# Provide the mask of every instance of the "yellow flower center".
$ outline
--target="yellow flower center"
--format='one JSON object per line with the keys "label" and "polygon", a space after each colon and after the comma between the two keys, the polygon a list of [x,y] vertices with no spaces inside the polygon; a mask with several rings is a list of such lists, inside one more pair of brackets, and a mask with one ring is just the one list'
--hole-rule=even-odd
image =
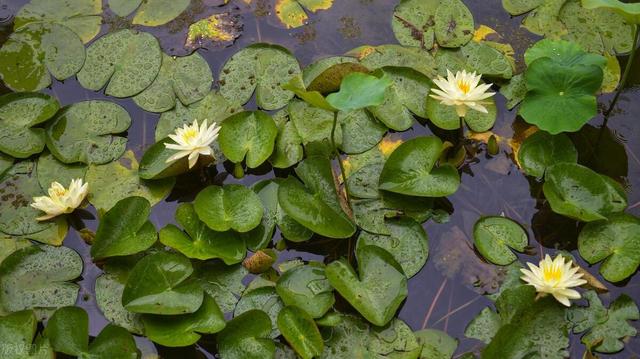
{"label": "yellow flower center", "polygon": [[55,195],[59,197],[60,197],[64,196],[67,192],[67,190],[63,188],[61,189],[59,188],[55,188],[54,191]]}
{"label": "yellow flower center", "polygon": [[189,143],[193,140],[198,136],[198,130],[193,128],[190,128],[184,132],[182,136],[185,142]]}
{"label": "yellow flower center", "polygon": [[543,269],[543,272],[544,280],[548,282],[556,282],[560,280],[562,276],[562,270],[560,267],[552,266],[548,266]]}
{"label": "yellow flower center", "polygon": [[459,80],[457,84],[459,89],[465,94],[467,94],[470,90],[470,85],[468,82],[461,80]]}

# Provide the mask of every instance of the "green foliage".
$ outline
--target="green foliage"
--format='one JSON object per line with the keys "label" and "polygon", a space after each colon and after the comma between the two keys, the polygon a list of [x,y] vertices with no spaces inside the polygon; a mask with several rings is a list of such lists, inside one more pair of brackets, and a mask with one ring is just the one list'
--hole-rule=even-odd
{"label": "green foliage", "polygon": [[419,343],[422,347],[422,350],[420,356],[421,359],[451,359],[453,356],[458,346],[458,340],[453,338],[446,333],[442,331],[434,329],[423,329],[414,333]]}
{"label": "green foliage", "polygon": [[218,140],[221,150],[226,157],[233,162],[238,163],[242,162],[246,158],[246,163],[249,168],[255,168],[259,166],[269,158],[273,151],[275,142],[278,132],[277,126],[271,117],[263,112],[259,111],[255,111],[251,112],[247,111],[236,114],[228,118],[222,123],[220,133]]}
{"label": "green foliage", "polygon": [[280,311],[277,320],[278,328],[286,340],[303,359],[311,359],[315,357],[319,357],[323,351],[323,339],[312,317],[306,311],[295,306],[287,306]]}
{"label": "green foliage", "polygon": [[342,80],[339,92],[333,93],[327,96],[327,101],[335,108],[341,111],[351,111],[365,108],[371,106],[381,105],[384,101],[386,89],[393,83],[390,78],[383,75],[379,77],[358,72],[354,72],[345,76]]}
{"label": "green foliage", "polygon": [[163,25],[169,22],[177,17],[188,8],[191,0],[123,0],[109,0],[109,6],[112,11],[120,16],[125,17],[137,10],[132,22],[136,25],[150,26],[151,27]]}
{"label": "green foliage", "polygon": [[583,6],[588,9],[610,9],[623,16],[628,24],[632,24],[636,25],[640,24],[640,5],[631,3],[624,3],[620,1],[616,0],[583,0],[582,3]]}
{"label": "green foliage", "polygon": [[512,249],[522,253],[528,244],[528,237],[526,231],[516,222],[508,218],[497,216],[481,217],[474,225],[473,234],[475,247],[486,260],[498,265],[507,265],[515,261],[518,257],[510,250]]}
{"label": "green foliage", "polygon": [[231,184],[223,186],[210,186],[201,191],[196,197],[194,204],[195,211],[200,219],[211,229],[222,232],[232,229],[238,232],[247,232],[259,225],[264,214],[264,209],[260,200],[256,193],[249,189],[240,185]]}
{"label": "green foliage", "polygon": [[218,347],[220,355],[225,358],[232,359],[260,359],[274,356],[275,350],[275,344],[269,337],[272,325],[268,315],[261,310],[252,310],[246,312],[239,316],[228,322],[226,327],[222,332],[218,334]]}
{"label": "green foliage", "polygon": [[319,318],[326,314],[335,302],[333,290],[327,279],[324,268],[318,265],[302,265],[288,270],[283,273],[278,280],[276,286],[276,291],[286,306],[296,306],[307,313],[314,318]]}
{"label": "green foliage", "polygon": [[569,138],[565,134],[551,135],[544,131],[539,131],[525,139],[518,152],[518,162],[527,175],[539,178],[543,177],[547,169],[557,163],[567,162],[568,163],[577,163],[578,157],[577,150]]}
{"label": "green foliage", "polygon": [[0,342],[12,353],[12,358],[19,359],[38,359],[53,358],[54,354],[48,339],[36,335],[38,321],[33,311],[30,310],[17,312],[0,318]]}

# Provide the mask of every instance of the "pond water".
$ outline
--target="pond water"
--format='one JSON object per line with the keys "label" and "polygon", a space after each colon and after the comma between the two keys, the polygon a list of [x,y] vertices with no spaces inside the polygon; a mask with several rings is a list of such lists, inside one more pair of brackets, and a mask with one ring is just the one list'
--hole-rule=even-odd
{"label": "pond water", "polygon": [[[493,290],[502,275],[476,258],[470,234],[478,216],[504,214],[524,225],[529,233],[532,247],[527,255],[521,255],[522,260],[535,262],[545,254],[552,254],[558,249],[575,251],[579,224],[551,212],[541,197],[541,185],[523,174],[513,161],[511,147],[502,142],[500,150],[496,156],[488,156],[484,145],[479,145],[477,156],[468,159],[462,170],[462,185],[446,204],[452,212],[448,222],[440,224],[431,221],[424,225],[429,236],[430,257],[425,267],[409,281],[409,295],[398,316],[414,329],[434,328],[443,330],[460,341],[457,354],[482,348],[480,341],[464,338],[464,330],[470,320],[492,302],[481,295],[484,289]],[[184,54],[182,46],[186,29],[179,24],[188,24],[209,14],[230,11],[238,16],[242,24],[242,35],[230,46],[199,51],[210,65],[215,76],[228,58],[239,49],[256,42],[276,43],[290,49],[304,66],[326,56],[342,54],[356,46],[397,43],[389,23],[397,0],[338,0],[330,10],[311,14],[309,25],[293,30],[283,29],[269,13],[273,11],[270,1],[258,0],[252,11],[240,1],[219,7],[221,1],[195,0],[188,14],[161,28],[147,30],[159,37],[163,49],[169,53]],[[600,114],[579,132],[571,135],[580,152],[580,162],[623,183],[629,198],[628,213],[640,216],[640,63],[638,61],[616,110],[611,116],[606,127],[601,129],[603,118]],[[514,46],[520,68],[524,50],[538,39],[520,26],[522,17],[511,17],[502,7],[500,0],[465,0],[477,23],[493,28]],[[85,261],[79,305],[90,313],[90,333],[95,336],[108,323],[97,308],[93,295],[93,285],[101,270],[91,262],[88,247],[74,230],[64,243],[79,252]],[[130,100],[108,99],[126,108],[134,122],[128,133],[129,147],[139,156],[154,142],[154,129],[159,116],[142,110]],[[198,183],[198,177],[180,181],[170,198],[153,208],[152,220],[158,228],[173,221],[175,208],[181,201],[188,200],[208,183]],[[155,347],[147,339],[136,338],[145,353],[157,352],[164,358],[214,358],[215,343],[205,337],[197,346],[178,349]],[[63,106],[87,99],[107,99],[106,95],[84,89],[74,78],[56,83],[44,91],[56,97]],[[640,276],[636,275],[617,286],[603,280],[598,273],[598,265],[590,266],[576,254],[577,262],[607,285],[609,293],[601,296],[606,306],[622,292],[640,300]],[[344,242],[329,241],[288,250],[279,260],[294,258],[319,259],[329,252],[332,257],[345,253]],[[498,94],[499,116],[492,131],[503,138],[513,138],[522,119],[516,119],[516,110],[506,110],[504,98]],[[219,163],[216,176],[209,177],[215,183],[241,183],[247,185],[274,175],[270,168],[259,168],[238,180],[227,173],[232,167]],[[16,11],[28,1],[22,0],[4,0],[0,8],[2,23],[0,41],[4,41],[12,28],[11,20]],[[601,355],[602,359],[640,357],[640,339],[634,338],[627,343],[623,352],[613,355]],[[433,134],[434,129],[417,122],[411,130],[393,135],[404,138]],[[580,358],[585,350],[578,336],[571,336],[571,358]],[[119,25],[108,18],[101,32],[106,33]],[[605,110],[613,95],[599,97],[600,108]],[[88,220],[84,223],[95,231],[96,221]],[[441,131],[437,134],[455,138],[456,134]],[[627,59],[620,57],[622,67]],[[595,146],[600,135],[600,146]],[[250,103],[245,108],[256,107]],[[2,93],[10,92],[4,87]]]}

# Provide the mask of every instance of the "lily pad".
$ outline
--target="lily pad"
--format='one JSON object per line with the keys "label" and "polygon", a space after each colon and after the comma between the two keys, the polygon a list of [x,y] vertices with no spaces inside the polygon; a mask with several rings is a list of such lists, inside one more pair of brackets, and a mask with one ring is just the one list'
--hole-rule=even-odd
{"label": "lily pad", "polygon": [[285,339],[303,359],[311,359],[315,357],[319,357],[322,353],[324,348],[324,342],[316,324],[311,316],[305,311],[295,306],[287,306],[280,311],[277,320],[278,327]]}
{"label": "lily pad", "polygon": [[155,227],[148,219],[151,211],[151,206],[148,200],[142,197],[128,197],[119,201],[102,216],[93,242],[91,248],[91,255],[94,261],[100,259],[116,256],[124,256],[138,253],[144,251],[152,246],[156,241],[158,237]]}
{"label": "lily pad", "polygon": [[156,315],[144,315],[142,318],[145,330],[145,335],[151,340],[161,345],[169,347],[182,347],[195,344],[201,337],[202,334],[212,334],[220,332],[226,326],[223,314],[213,298],[205,294],[202,305],[196,312],[172,317],[168,321],[166,316]]}
{"label": "lily pad", "polygon": [[233,311],[240,296],[243,292],[245,287],[242,281],[249,272],[240,264],[229,266],[220,261],[210,261],[198,268],[197,278],[205,293],[213,297],[224,313],[228,313]]}
{"label": "lily pad", "polygon": [[516,222],[508,218],[497,216],[481,217],[475,224],[473,232],[475,246],[482,256],[489,261],[498,265],[507,265],[515,261],[518,257],[510,250],[512,249],[522,253],[528,244],[528,237],[526,231]]}
{"label": "lily pad", "polygon": [[198,310],[203,302],[203,291],[196,281],[189,278],[193,272],[193,268],[189,259],[179,254],[164,252],[159,252],[146,256],[139,261],[131,271],[127,280],[122,297],[122,303],[127,310],[136,313],[171,315],[192,313]]}
{"label": "lily pad", "polygon": [[335,302],[333,290],[326,277],[324,268],[313,265],[303,265],[285,271],[278,280],[276,286],[276,291],[286,306],[297,306],[314,318],[319,318],[326,314]]}
{"label": "lily pad", "polygon": [[5,347],[4,351],[6,354],[10,353],[14,359],[49,358],[53,358],[54,354],[51,348],[48,340],[40,336],[36,336],[38,321],[33,311],[29,310],[14,313],[0,318],[0,341]]}
{"label": "lily pad", "polygon": [[296,28],[305,25],[308,19],[308,17],[304,9],[306,9],[311,12],[315,12],[319,10],[328,10],[333,4],[333,0],[277,0],[274,7],[276,15],[281,22],[288,28]]}
{"label": "lily pad", "polygon": [[356,228],[341,207],[334,182],[330,161],[326,158],[318,156],[311,156],[300,163],[296,169],[296,174],[304,181],[304,185],[294,178],[290,177],[280,183],[278,194],[279,204],[287,215],[300,224],[318,234],[332,238],[348,238],[355,232]]}
{"label": "lily pad", "polygon": [[160,232],[160,241],[165,245],[175,249],[182,253],[187,257],[202,260],[206,260],[216,258],[220,258],[228,265],[241,262],[245,256],[246,250],[244,240],[236,233],[232,231],[222,232],[217,232],[211,229],[199,219],[193,205],[188,203],[184,203],[177,207],[175,217],[178,223],[183,227],[184,231],[174,225],[170,224],[163,228]]}
{"label": "lily pad", "polygon": [[338,359],[361,358],[374,357],[373,353],[369,348],[371,337],[369,325],[359,317],[348,315],[338,314],[338,323],[333,326],[322,328],[322,333],[325,340],[325,348],[323,354],[320,358],[327,359]]}
{"label": "lily pad", "polygon": [[382,326],[391,321],[400,305],[407,296],[407,279],[401,267],[386,250],[376,246],[361,246],[357,252],[359,277],[345,258],[328,264],[326,270],[326,275],[333,287],[359,312],[369,321],[375,325]]}
{"label": "lily pad", "polygon": [[272,324],[272,328],[270,336],[273,338],[279,337],[280,333],[277,326],[277,319],[280,312],[284,307],[283,303],[276,292],[273,282],[269,281],[269,285],[264,286],[253,289],[248,288],[243,294],[238,302],[234,311],[234,317],[242,316],[240,315],[257,309],[266,313],[270,317],[270,321]]}
{"label": "lily pad", "polygon": [[84,178],[87,170],[87,166],[83,164],[65,164],[59,161],[50,152],[45,152],[38,157],[37,168],[37,175],[40,186],[43,190],[47,190],[53,182],[57,182],[67,186],[70,184],[73,179]]}
{"label": "lily pad", "polygon": [[610,216],[607,221],[600,221],[587,224],[581,232],[578,241],[578,248],[581,256],[588,262],[593,264],[604,261],[600,268],[600,272],[606,280],[613,282],[619,282],[633,275],[640,264],[640,219],[623,213]]}
{"label": "lily pad", "polygon": [[[164,25],[177,17],[188,8],[191,2],[190,0],[145,0],[140,5],[132,22],[135,25],[151,26],[149,27]],[[140,3],[140,1],[134,0],[134,4],[136,2]],[[122,9],[123,14],[125,9]]]}
{"label": "lily pad", "polygon": [[[449,130],[459,129],[461,124],[460,118],[457,114],[454,106],[448,106],[440,103],[440,101],[428,96],[426,103],[426,109],[427,115],[430,121],[439,128]],[[497,118],[497,107],[493,98],[486,100],[485,108],[487,109],[487,113],[472,110],[468,111],[463,120],[470,129],[475,132],[484,132],[490,130],[494,125]]]}
{"label": "lily pad", "polygon": [[127,197],[136,196],[142,197],[148,200],[153,206],[166,197],[171,191],[175,182],[175,178],[169,178],[157,180],[145,180],[140,178],[138,163],[132,151],[128,151],[117,161],[102,165],[93,165],[89,166],[85,178],[86,182],[90,183],[88,200],[100,211],[106,211],[113,207],[117,202]]}
{"label": "lily pad", "polygon": [[640,6],[632,3],[625,3],[615,0],[586,0],[583,2],[583,6],[588,9],[597,9],[606,8],[612,10],[621,15],[626,19],[627,23],[636,25],[640,23]]}
{"label": "lily pad", "polygon": [[80,287],[71,281],[75,280],[81,275],[83,268],[83,263],[80,255],[72,249],[64,247],[40,246],[31,246],[15,251],[0,264],[0,289],[3,294],[0,298],[1,307],[10,312],[14,312],[29,309],[54,309],[75,304]]}
{"label": "lily pad", "polygon": [[222,123],[220,133],[218,140],[221,150],[226,157],[233,162],[238,163],[242,162],[246,158],[246,163],[249,168],[255,168],[259,166],[270,157],[273,151],[275,142],[278,132],[277,126],[270,116],[260,111],[249,111],[236,114],[228,118]]}
{"label": "lily pad", "polygon": [[[175,150],[166,147],[166,143],[175,143],[175,141],[167,137],[154,144],[146,150],[142,157],[139,167],[138,174],[141,179],[146,180],[158,180],[172,178],[190,171],[188,157],[184,157],[175,161],[168,161],[172,156],[176,154]],[[198,165],[199,160],[194,168],[200,168]],[[152,184],[155,181],[145,181]]]}
{"label": "lily pad", "polygon": [[379,188],[391,192],[407,195],[429,197],[442,197],[455,193],[460,183],[460,178],[456,168],[446,163],[438,167],[434,167],[443,149],[442,141],[436,137],[418,137],[405,142],[398,147],[388,158],[381,173],[379,181]]}
{"label": "lily pad", "polygon": [[223,232],[232,229],[238,232],[246,232],[258,226],[264,214],[264,209],[260,200],[256,193],[249,189],[243,186],[235,184],[230,184],[223,186],[210,186],[201,191],[196,197],[194,204],[195,211],[200,219],[210,228],[216,231]]}
{"label": "lily pad", "polygon": [[142,0],[108,0],[108,5],[109,9],[117,15],[121,17],[125,17],[133,13],[141,4]]}
{"label": "lily pad", "polygon": [[231,104],[240,106],[246,103],[255,91],[257,105],[266,110],[274,110],[285,106],[294,95],[291,91],[282,89],[283,85],[289,82],[291,78],[300,74],[301,70],[295,57],[287,50],[277,45],[261,44],[254,44],[236,53],[224,65],[220,74],[220,94]]}
{"label": "lily pad", "polygon": [[242,21],[242,17],[235,13],[228,12],[215,14],[201,20],[197,21],[190,25],[185,43],[185,49],[192,49],[201,48],[210,49],[214,49],[227,47],[233,45],[236,39],[242,35],[244,25]]}
{"label": "lily pad", "polygon": [[49,320],[45,329],[44,334],[50,341],[53,349],[57,352],[78,357],[90,357],[98,359],[104,359],[116,357],[134,359],[138,357],[138,351],[133,336],[127,331],[120,327],[112,325],[107,325],[93,341],[89,345],[89,317],[83,308],[69,306],[58,309]]}
{"label": "lily pad", "polygon": [[110,96],[124,98],[139,94],[153,83],[159,73],[162,62],[162,54],[157,39],[148,33],[125,29],[105,35],[90,45],[87,50],[86,60],[84,66],[77,76],[80,83],[85,88],[96,91],[100,90],[106,85],[105,93]]}
{"label": "lily pad", "polygon": [[276,349],[275,344],[269,337],[272,325],[270,318],[265,312],[258,310],[250,310],[228,322],[226,328],[218,334],[218,349],[221,356],[228,359],[260,359],[273,357]]}
{"label": "lily pad", "polygon": [[619,185],[612,185],[613,180],[599,174],[586,167],[573,163],[558,163],[548,168],[545,175],[544,193],[554,212],[579,220],[587,222],[605,219],[608,214],[622,211],[626,206],[626,198],[624,191],[620,191]]}
{"label": "lily pad", "polygon": [[406,323],[399,319],[394,319],[389,324],[384,327],[375,327],[371,328],[371,335],[370,350],[380,357],[390,357],[413,358],[418,359],[422,348],[412,330]]}
{"label": "lily pad", "polygon": [[299,162],[303,159],[304,153],[302,145],[302,138],[299,134],[293,122],[289,120],[288,111],[284,109],[274,115],[274,120],[276,123],[278,129],[278,133],[275,140],[274,150],[272,155],[269,160],[271,164],[274,168],[288,168]]}
{"label": "lily pad", "polygon": [[408,279],[411,278],[419,272],[426,263],[429,251],[427,234],[421,225],[410,218],[403,217],[396,220],[389,220],[384,223],[389,230],[391,235],[377,235],[362,231],[359,237],[356,248],[371,245],[380,247],[388,251],[401,266]]}
{"label": "lily pad", "polygon": [[98,100],[91,100],[77,103],[63,109],[48,125],[46,131],[47,146],[53,155],[63,163],[71,163],[80,162],[88,164],[103,164],[113,161],[118,158],[124,153],[127,141],[126,137],[116,136],[126,131],[131,126],[131,118],[125,109],[114,103]]}
{"label": "lily pad", "polygon": [[446,333],[442,331],[434,329],[423,329],[414,333],[418,341],[422,346],[422,350],[420,356],[421,359],[451,359],[453,356],[458,346],[458,340],[453,338]]}
{"label": "lily pad", "polygon": [[57,100],[45,94],[33,93],[12,93],[0,96],[0,151],[16,158],[26,158],[34,154],[40,153],[44,149],[45,143],[45,131],[41,128],[34,127],[48,120],[55,115],[59,108]]}
{"label": "lily pad", "polygon": [[365,108],[371,106],[376,106],[380,105],[384,102],[386,89],[392,84],[392,80],[383,74],[379,77],[358,72],[354,72],[345,76],[341,82],[340,91],[330,94],[326,98],[330,105],[341,111],[351,111]]}
{"label": "lily pad", "polygon": [[38,91],[52,84],[51,76],[59,80],[64,80],[76,74],[82,68],[85,57],[85,50],[80,38],[68,27],[57,24],[30,23],[18,29],[11,34],[0,50],[0,74],[6,85],[15,91]]}
{"label": "lily pad", "polygon": [[144,329],[140,314],[130,312],[124,308],[121,302],[122,294],[124,290],[126,279],[114,274],[106,273],[96,278],[95,289],[95,296],[98,307],[107,320],[117,325],[122,327],[135,334],[142,334]]}
{"label": "lily pad", "polygon": [[418,47],[407,47],[394,44],[387,44],[378,46],[365,46],[359,47],[348,52],[347,55],[356,57],[362,65],[371,70],[374,70],[389,66],[396,67],[404,67],[411,68],[430,78],[435,77],[438,73],[436,61],[430,52]]}
{"label": "lily pad", "polygon": [[518,152],[518,162],[527,175],[534,176],[538,178],[542,178],[549,167],[557,163],[565,162],[572,163],[577,163],[578,157],[578,152],[568,136],[563,134],[555,135],[551,135],[544,131],[539,131],[525,139]]}
{"label": "lily pad", "polygon": [[20,10],[16,15],[14,23],[14,29],[17,30],[30,24],[41,24],[44,26],[50,26],[54,24],[62,25],[67,27],[77,34],[85,45],[100,33],[102,21],[102,1],[98,0],[31,0],[24,6]]}
{"label": "lily pad", "polygon": [[147,88],[133,98],[134,102],[146,111],[155,112],[164,112],[174,108],[178,100],[186,106],[203,99],[210,91],[213,80],[213,76],[207,61],[197,52],[191,55],[183,57],[172,57],[165,54],[162,55],[162,65],[158,74],[153,83]]}

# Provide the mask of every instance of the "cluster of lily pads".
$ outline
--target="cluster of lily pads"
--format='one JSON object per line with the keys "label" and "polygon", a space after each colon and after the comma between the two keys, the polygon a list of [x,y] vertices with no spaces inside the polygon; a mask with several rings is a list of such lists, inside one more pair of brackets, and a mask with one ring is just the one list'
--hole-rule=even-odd
{"label": "cluster of lily pads", "polygon": [[[579,254],[590,263],[604,262],[599,269],[606,280],[617,283],[633,275],[640,264],[640,219],[626,213],[626,192],[617,182],[578,163],[577,150],[565,132],[577,131],[596,114],[596,94],[615,90],[622,75],[615,54],[634,50],[637,16],[620,4],[591,11],[576,1],[503,1],[510,14],[528,13],[524,25],[533,32],[548,36],[525,52],[525,73],[517,74],[511,45],[489,39],[494,30],[475,25],[471,11],[459,0],[404,0],[396,7],[391,23],[400,45],[361,46],[344,55],[325,58],[303,68],[287,49],[273,44],[254,44],[236,52],[222,67],[213,90],[214,74],[200,53],[175,58],[163,53],[155,36],[141,30],[125,29],[105,34],[84,48],[100,31],[101,0],[32,0],[16,16],[15,30],[0,50],[0,77],[15,92],[0,97],[0,312],[0,353],[9,349],[12,358],[49,358],[56,352],[79,357],[138,357],[133,335],[142,335],[165,347],[195,345],[205,335],[215,334],[217,349],[222,358],[338,358],[361,357],[451,358],[458,341],[433,328],[414,331],[395,315],[408,294],[407,282],[425,266],[429,251],[424,222],[442,220],[436,201],[456,192],[460,185],[456,153],[465,151],[465,140],[455,144],[432,135],[401,141],[387,135],[425,124],[441,130],[490,131],[498,115],[495,101],[489,97],[463,114],[431,94],[438,76],[461,70],[479,73],[500,87],[502,93],[525,120],[540,129],[523,142],[514,159],[526,174],[543,182],[543,194],[554,212],[586,223],[578,240]],[[536,288],[522,281],[517,253],[528,249],[527,232],[515,221],[498,215],[480,218],[472,231],[476,250],[489,262],[504,267],[508,274],[498,292],[488,295],[496,309],[486,308],[468,325],[465,336],[486,342],[481,358],[567,357],[568,332],[580,333],[589,352],[613,353],[624,349],[624,338],[637,334],[627,321],[640,319],[636,303],[623,294],[606,309],[594,291],[583,293],[589,305],[566,308],[550,297],[536,298]],[[61,108],[55,98],[35,91],[75,75],[81,86],[117,98],[130,98],[143,110],[160,114],[153,143],[139,160],[127,147],[126,132],[133,122],[125,109],[108,100],[83,101]],[[83,210],[44,221],[31,203],[55,182],[67,185],[79,177],[88,184],[88,201],[97,211],[99,223],[95,234],[79,225]],[[74,250],[61,246],[71,226],[91,245],[91,260],[104,271],[95,282],[95,299],[103,315],[112,323],[90,342],[87,314],[75,305],[84,261]],[[108,1],[112,11],[142,26],[162,26],[186,9],[190,1]],[[186,158],[174,158],[172,134],[179,128],[206,120],[221,127],[210,156],[201,156],[194,165]],[[350,244],[346,257],[325,262],[294,260],[276,264],[278,253],[291,245],[341,239]],[[209,185],[176,207],[175,222],[158,230],[149,219],[153,206],[168,196],[179,182],[197,176]],[[273,169],[274,177],[250,186],[215,183],[213,175],[223,162],[235,177]],[[331,2],[291,1],[297,12],[330,7]],[[594,44],[579,19],[596,22],[601,43]],[[254,98],[257,110],[244,110]],[[38,330],[37,322],[46,320],[45,330]]]}

